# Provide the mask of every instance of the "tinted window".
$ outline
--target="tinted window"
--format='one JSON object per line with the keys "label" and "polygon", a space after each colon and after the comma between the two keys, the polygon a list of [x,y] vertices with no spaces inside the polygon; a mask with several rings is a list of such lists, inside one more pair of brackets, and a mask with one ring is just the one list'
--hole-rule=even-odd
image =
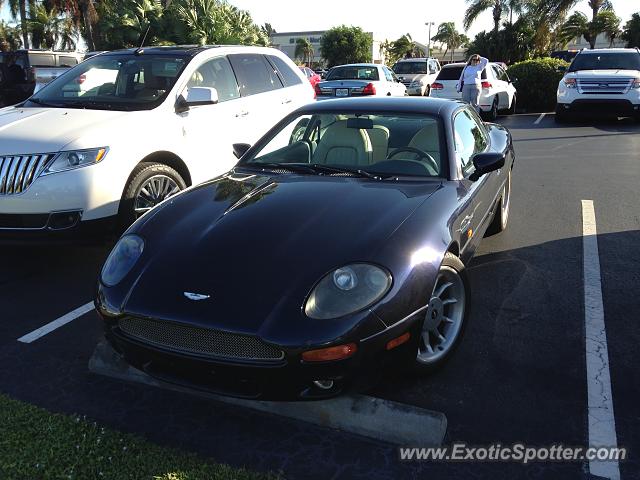
{"label": "tinted window", "polygon": [[262,55],[254,54],[238,54],[236,55],[230,55],[229,59],[232,65],[240,86],[240,91],[242,96],[248,96],[278,89],[283,87],[283,85],[274,69],[266,60]]}
{"label": "tinted window", "polygon": [[623,53],[608,53],[594,54],[590,53],[577,55],[570,66],[568,71],[608,69],[640,70],[640,54],[635,52]]}
{"label": "tinted window", "polygon": [[403,61],[395,64],[393,69],[396,74],[422,74],[427,73],[427,61]]}
{"label": "tinted window", "polygon": [[51,67],[56,65],[54,55],[50,54],[29,53],[29,59],[32,67]]}
{"label": "tinted window", "polygon": [[301,84],[302,80],[300,78],[290,66],[286,61],[279,57],[274,55],[269,55],[268,58],[277,70],[278,71],[286,86],[291,86]]}
{"label": "tinted window", "polygon": [[386,67],[383,67],[383,71],[385,75],[385,77],[388,82],[394,82],[393,75],[390,70]]}
{"label": "tinted window", "polygon": [[440,72],[438,76],[437,75],[437,80],[459,80],[462,72],[463,66],[448,67],[446,65]]}
{"label": "tinted window", "polygon": [[70,67],[74,66],[78,64],[78,61],[76,57],[66,56],[59,56],[59,66],[66,66]]}
{"label": "tinted window", "polygon": [[379,77],[378,68],[374,66],[342,66],[338,67],[334,67],[327,75],[326,80],[367,80],[376,81],[380,79]]}
{"label": "tinted window", "polygon": [[191,76],[187,85],[189,87],[204,87],[215,88],[218,94],[219,102],[223,102],[237,98],[240,96],[239,90],[234,73],[228,60],[226,57],[219,57],[206,62],[197,69]]}
{"label": "tinted window", "polygon": [[472,161],[473,156],[477,153],[485,150],[487,143],[483,128],[472,114],[466,109],[456,115],[454,122],[454,137],[456,154],[460,160],[463,171],[465,175],[472,172],[474,169]]}

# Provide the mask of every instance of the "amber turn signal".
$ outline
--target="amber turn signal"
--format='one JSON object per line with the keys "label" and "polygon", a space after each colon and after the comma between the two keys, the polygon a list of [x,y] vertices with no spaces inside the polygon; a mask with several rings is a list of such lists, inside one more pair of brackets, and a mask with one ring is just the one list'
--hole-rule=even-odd
{"label": "amber turn signal", "polygon": [[407,342],[410,338],[410,334],[411,333],[407,332],[402,335],[390,341],[386,344],[386,350],[391,350]]}
{"label": "amber turn signal", "polygon": [[319,362],[340,360],[348,358],[355,354],[357,350],[357,346],[354,342],[349,344],[336,346],[315,350],[306,351],[302,353],[302,360],[309,362]]}

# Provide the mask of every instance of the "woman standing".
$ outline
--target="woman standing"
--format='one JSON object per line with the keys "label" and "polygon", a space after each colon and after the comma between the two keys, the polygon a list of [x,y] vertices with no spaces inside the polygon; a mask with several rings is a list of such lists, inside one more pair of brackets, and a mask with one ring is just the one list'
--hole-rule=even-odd
{"label": "woman standing", "polygon": [[457,88],[458,92],[462,92],[462,100],[470,104],[480,113],[479,104],[479,99],[481,91],[481,76],[482,72],[488,64],[488,60],[480,55],[474,54],[469,59],[461,74]]}

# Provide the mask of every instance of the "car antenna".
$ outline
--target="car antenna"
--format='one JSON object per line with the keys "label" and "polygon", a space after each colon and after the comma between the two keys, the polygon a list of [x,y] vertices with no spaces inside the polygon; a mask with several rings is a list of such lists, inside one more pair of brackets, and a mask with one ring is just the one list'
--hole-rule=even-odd
{"label": "car antenna", "polygon": [[140,45],[134,52],[135,55],[140,55],[144,53],[143,47],[150,29],[150,25],[149,25],[144,35]]}

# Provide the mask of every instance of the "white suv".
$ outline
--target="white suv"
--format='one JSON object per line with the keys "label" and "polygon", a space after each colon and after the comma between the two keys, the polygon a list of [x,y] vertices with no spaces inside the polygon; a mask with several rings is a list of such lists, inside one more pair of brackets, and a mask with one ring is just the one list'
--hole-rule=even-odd
{"label": "white suv", "polygon": [[640,49],[608,49],[582,50],[575,57],[559,84],[557,94],[556,121],[560,122],[565,121],[572,113],[594,113],[607,115],[628,116],[633,116],[640,120]]}
{"label": "white suv", "polygon": [[[236,162],[233,144],[252,144],[280,119],[298,107],[313,100],[314,92],[308,81],[290,59],[276,49],[241,46],[215,47],[177,46],[148,48],[104,53],[91,58],[65,73],[22,104],[0,110],[0,237],[28,231],[74,230],[105,220],[115,220],[121,225],[128,224],[163,200],[190,185],[199,183],[228,171]],[[80,88],[85,83],[92,88]]]}
{"label": "white suv", "polygon": [[430,86],[435,80],[441,69],[439,61],[434,58],[411,58],[399,60],[394,66],[393,70],[400,80],[406,86],[408,95],[429,96]]}

